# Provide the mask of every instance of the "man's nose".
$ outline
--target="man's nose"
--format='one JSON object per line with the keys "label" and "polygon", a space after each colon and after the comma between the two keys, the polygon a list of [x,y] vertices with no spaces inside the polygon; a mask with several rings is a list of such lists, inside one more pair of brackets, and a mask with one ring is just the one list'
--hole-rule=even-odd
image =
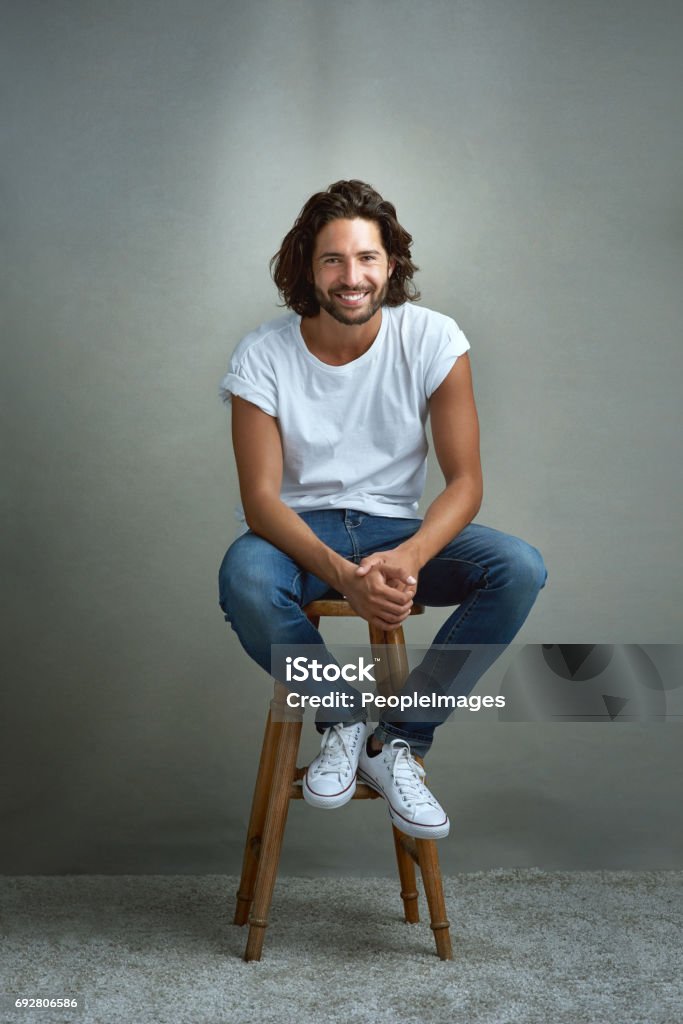
{"label": "man's nose", "polygon": [[360,280],[360,268],[358,262],[353,259],[347,259],[342,266],[342,278],[345,285],[357,284]]}

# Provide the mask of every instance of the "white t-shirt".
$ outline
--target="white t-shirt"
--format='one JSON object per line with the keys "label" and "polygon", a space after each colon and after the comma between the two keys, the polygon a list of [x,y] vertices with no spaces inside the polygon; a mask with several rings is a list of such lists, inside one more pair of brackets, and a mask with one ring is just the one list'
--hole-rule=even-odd
{"label": "white t-shirt", "polygon": [[233,393],[278,419],[283,447],[284,465],[281,500],[297,511],[344,508],[390,517],[415,517],[425,483],[428,446],[425,433],[429,398],[444,379],[459,356],[471,346],[453,319],[410,302],[397,307],[382,307],[382,323],[375,341],[361,357],[343,366],[330,366],[308,350],[300,331],[301,317],[293,313],[266,323],[242,339],[233,354],[228,371],[221,384],[220,394],[227,403]]}

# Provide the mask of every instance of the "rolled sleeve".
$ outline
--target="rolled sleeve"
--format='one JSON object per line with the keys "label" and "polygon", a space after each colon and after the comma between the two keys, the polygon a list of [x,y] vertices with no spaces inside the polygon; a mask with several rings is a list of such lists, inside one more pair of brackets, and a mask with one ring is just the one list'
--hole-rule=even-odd
{"label": "rolled sleeve", "polygon": [[267,414],[273,416],[277,416],[277,407],[268,394],[254,383],[234,372],[229,371],[223,379],[220,386],[219,393],[222,400],[225,404],[230,404],[233,395],[245,399],[258,407]]}
{"label": "rolled sleeve", "polygon": [[428,399],[445,379],[458,358],[470,349],[470,345],[464,333],[455,322],[449,318],[442,339],[428,368],[425,377],[425,388]]}
{"label": "rolled sleeve", "polygon": [[233,395],[244,399],[255,405],[270,416],[278,416],[278,393],[276,375],[274,368],[261,352],[250,350],[240,358],[240,352],[235,353],[229,365],[227,373],[220,384],[219,393],[223,402],[229,404]]}

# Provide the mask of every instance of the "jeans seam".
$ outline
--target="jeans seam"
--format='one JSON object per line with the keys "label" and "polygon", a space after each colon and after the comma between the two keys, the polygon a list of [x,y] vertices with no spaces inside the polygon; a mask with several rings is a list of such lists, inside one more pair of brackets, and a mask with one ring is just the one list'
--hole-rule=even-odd
{"label": "jeans seam", "polygon": [[295,573],[291,581],[290,586],[290,590],[293,596],[295,593],[295,587],[302,575],[302,571],[298,569]]}
{"label": "jeans seam", "polygon": [[345,528],[350,539],[353,552],[352,560],[356,563],[358,563],[360,559],[360,554],[355,535],[351,532],[354,527],[351,527],[345,523]]}

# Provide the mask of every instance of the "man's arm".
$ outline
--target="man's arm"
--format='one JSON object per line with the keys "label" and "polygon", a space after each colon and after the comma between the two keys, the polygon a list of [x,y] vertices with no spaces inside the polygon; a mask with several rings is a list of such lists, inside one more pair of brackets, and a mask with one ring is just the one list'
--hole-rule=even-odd
{"label": "man's arm", "polygon": [[246,400],[232,396],[232,434],[242,502],[247,523],[251,530],[290,556],[296,563],[320,578],[345,596],[356,612],[371,623],[387,630],[395,629],[410,613],[412,596],[387,585],[384,576],[378,572],[356,576],[354,564],[343,558],[322,542],[301,518],[280,499],[283,469],[282,445],[277,420]]}
{"label": "man's arm", "polygon": [[374,567],[379,568],[387,580],[403,586],[414,586],[420,569],[462,530],[475,516],[481,504],[483,489],[479,447],[479,426],[473,391],[469,357],[465,354],[460,356],[444,380],[432,395],[430,401],[430,417],[435,453],[447,485],[428,508],[421,526],[411,539],[391,550],[371,555],[363,559],[355,574],[362,576]]}

